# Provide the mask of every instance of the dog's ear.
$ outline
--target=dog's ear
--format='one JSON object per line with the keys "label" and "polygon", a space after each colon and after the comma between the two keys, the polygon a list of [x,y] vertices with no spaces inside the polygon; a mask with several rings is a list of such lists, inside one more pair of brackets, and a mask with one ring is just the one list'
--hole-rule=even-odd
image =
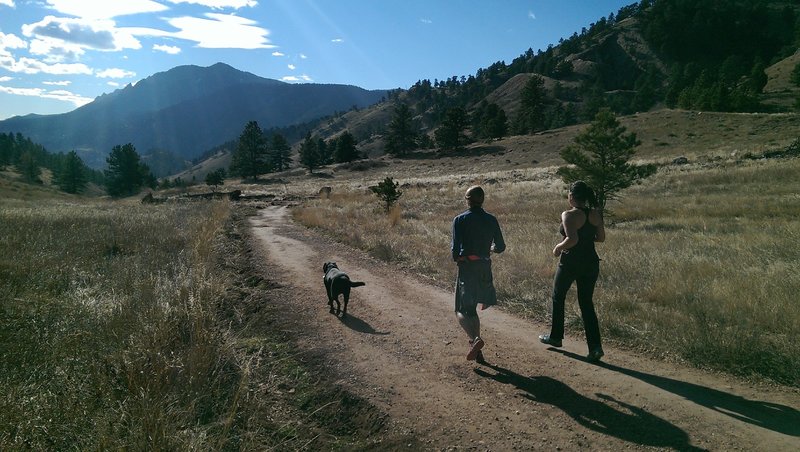
{"label": "dog's ear", "polygon": [[323,265],[323,273],[327,273],[328,268],[329,266],[329,262],[325,262]]}

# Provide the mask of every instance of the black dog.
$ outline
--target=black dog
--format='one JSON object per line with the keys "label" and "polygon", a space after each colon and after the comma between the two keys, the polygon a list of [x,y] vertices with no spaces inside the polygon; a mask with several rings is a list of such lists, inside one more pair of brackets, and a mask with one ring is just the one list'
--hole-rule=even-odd
{"label": "black dog", "polygon": [[[365,282],[357,282],[351,281],[348,275],[339,269],[335,262],[327,262],[323,264],[324,279],[323,278],[328,298],[328,303],[330,307],[330,312],[338,315],[341,311],[342,319],[346,317],[350,291],[352,287],[364,286]],[[341,306],[339,299],[339,295],[343,295],[343,310]],[[333,307],[334,300],[336,303],[336,308]]]}

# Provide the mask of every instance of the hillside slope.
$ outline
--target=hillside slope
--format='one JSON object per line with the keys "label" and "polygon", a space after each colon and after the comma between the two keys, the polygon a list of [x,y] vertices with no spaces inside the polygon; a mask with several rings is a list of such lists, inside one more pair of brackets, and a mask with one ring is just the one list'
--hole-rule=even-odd
{"label": "hillside slope", "polygon": [[14,117],[0,122],[0,131],[20,133],[43,145],[51,152],[66,152],[75,149],[87,164],[94,167],[102,167],[111,148],[118,144],[132,143],[141,154],[154,149],[167,150],[185,159],[192,159],[208,149],[238,136],[247,121],[255,120],[264,128],[292,125],[355,107],[365,107],[381,101],[386,91],[376,90],[370,91],[347,85],[291,84],[262,78],[219,63],[209,67],[183,66],[150,77],[137,84],[98,98],[94,102],[68,113],[56,115]]}

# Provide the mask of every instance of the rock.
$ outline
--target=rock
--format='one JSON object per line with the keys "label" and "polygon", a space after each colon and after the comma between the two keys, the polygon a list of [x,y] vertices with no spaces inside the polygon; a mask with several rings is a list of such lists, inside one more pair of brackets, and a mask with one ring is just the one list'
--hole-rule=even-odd
{"label": "rock", "polygon": [[318,196],[321,198],[329,198],[332,190],[332,187],[328,186],[325,186],[319,189]]}
{"label": "rock", "polygon": [[688,158],[684,156],[682,156],[675,158],[672,162],[672,164],[677,165],[681,165],[688,164],[689,162]]}

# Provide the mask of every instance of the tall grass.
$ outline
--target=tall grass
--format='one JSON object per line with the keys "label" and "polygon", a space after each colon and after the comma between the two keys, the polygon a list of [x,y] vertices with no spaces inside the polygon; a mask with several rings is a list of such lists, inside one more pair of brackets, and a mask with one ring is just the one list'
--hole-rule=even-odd
{"label": "tall grass", "polygon": [[25,198],[5,200],[0,208],[0,394],[0,450],[297,450],[305,448],[338,449],[362,448],[383,424],[382,414],[368,403],[349,394],[319,374],[312,359],[294,346],[283,328],[275,328],[281,304],[271,301],[291,296],[272,285],[254,265],[244,210],[234,210],[228,202],[148,205],[39,197],[34,205]]}
{"label": "tall grass", "polygon": [[[800,346],[794,338],[800,337],[800,313],[795,306],[800,288],[800,220],[800,161],[796,160],[717,163],[713,166],[666,167],[650,179],[624,193],[623,202],[610,205],[614,215],[609,219],[607,242],[598,246],[603,261],[595,299],[605,339],[660,355],[683,359],[702,367],[713,368],[744,376],[757,376],[792,385],[800,385]],[[452,177],[408,185],[397,207],[402,210],[401,219],[383,214],[375,197],[363,191],[341,192],[327,200],[315,200],[295,210],[294,217],[308,226],[324,229],[336,238],[362,248],[378,257],[416,271],[449,287],[455,273],[449,256],[450,220],[463,209],[463,193],[467,186],[484,178]],[[486,209],[499,217],[509,247],[505,254],[495,258],[495,280],[503,305],[514,312],[540,320],[547,320],[555,261],[549,253],[560,237],[557,233],[560,212],[567,208],[565,188],[552,173],[540,170],[517,171],[493,176],[500,183],[487,186]],[[567,322],[574,335],[583,335],[576,303],[570,303]]]}
{"label": "tall grass", "polygon": [[225,285],[213,267],[213,247],[230,211],[227,203],[161,207],[99,203],[89,204],[41,201],[35,205],[11,202],[0,207],[0,376],[0,390],[4,395],[0,409],[0,449],[191,449],[221,435],[227,416],[236,410],[235,392],[243,375],[240,361],[223,329],[216,327],[214,305]]}

